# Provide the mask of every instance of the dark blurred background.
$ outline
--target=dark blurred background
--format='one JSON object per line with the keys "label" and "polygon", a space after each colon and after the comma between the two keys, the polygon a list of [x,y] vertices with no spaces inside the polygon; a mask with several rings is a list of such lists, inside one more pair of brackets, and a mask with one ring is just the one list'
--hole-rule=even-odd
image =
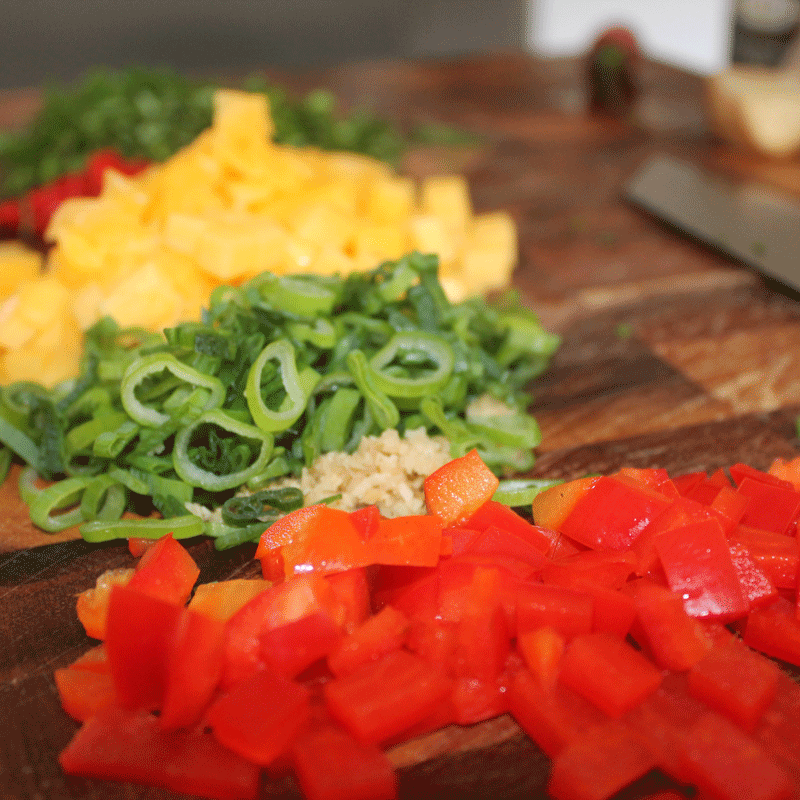
{"label": "dark blurred background", "polygon": [[196,73],[241,72],[272,66],[311,67],[364,59],[407,57],[440,57],[479,51],[520,47],[524,44],[526,0],[293,0],[35,0],[0,0],[0,88],[12,88],[73,79],[95,64],[120,67],[134,64],[168,66]]}

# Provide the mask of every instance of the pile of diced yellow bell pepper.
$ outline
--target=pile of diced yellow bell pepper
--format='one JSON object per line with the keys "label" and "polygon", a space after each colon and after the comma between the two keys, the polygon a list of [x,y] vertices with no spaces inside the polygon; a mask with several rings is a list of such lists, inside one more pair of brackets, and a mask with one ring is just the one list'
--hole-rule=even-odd
{"label": "pile of diced yellow bell pepper", "polygon": [[240,283],[263,271],[344,274],[367,269],[414,250],[440,255],[442,282],[451,299],[457,300],[507,285],[517,258],[516,230],[512,219],[504,212],[474,214],[466,181],[462,175],[431,177],[418,184],[378,160],[355,154],[276,145],[272,140],[272,120],[264,96],[222,89],[216,93],[213,125],[174,157],[131,178],[108,170],[100,197],[68,199],[57,209],[45,236],[53,246],[46,258],[15,243],[0,244],[0,383],[33,379],[48,386],[78,373],[82,333],[102,316],[112,316],[122,325],[158,330],[197,317],[215,285]]}

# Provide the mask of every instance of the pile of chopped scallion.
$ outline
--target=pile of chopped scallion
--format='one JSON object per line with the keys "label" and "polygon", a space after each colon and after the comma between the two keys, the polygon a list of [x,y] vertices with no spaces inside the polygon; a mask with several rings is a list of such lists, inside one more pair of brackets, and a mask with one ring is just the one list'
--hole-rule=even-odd
{"label": "pile of chopped scallion", "polygon": [[[78,524],[89,542],[136,536],[157,537],[170,530],[176,538],[210,534],[220,549],[258,538],[266,522],[304,503],[298,489],[269,489],[271,481],[296,474],[323,452],[353,452],[362,437],[393,428],[402,432],[420,427],[449,438],[453,458],[475,447],[492,470],[501,475],[530,470],[541,433],[529,413],[528,383],[545,369],[560,340],[511,294],[494,305],[479,297],[453,305],[438,282],[438,257],[415,253],[367,272],[343,277],[263,274],[238,287],[222,286],[214,291],[200,321],[182,323],[159,334],[119,328],[112,319],[103,319],[87,332],[80,376],[51,390],[29,382],[0,388],[0,481],[15,456],[25,462],[19,487],[35,525],[50,532]],[[465,409],[474,399],[487,394],[508,405],[510,413],[465,418]],[[121,519],[125,510],[155,509],[162,519]],[[205,520],[187,510],[187,503],[220,509],[222,513]],[[517,480],[508,484],[511,493],[529,490]],[[38,476],[52,483],[41,489]]]}

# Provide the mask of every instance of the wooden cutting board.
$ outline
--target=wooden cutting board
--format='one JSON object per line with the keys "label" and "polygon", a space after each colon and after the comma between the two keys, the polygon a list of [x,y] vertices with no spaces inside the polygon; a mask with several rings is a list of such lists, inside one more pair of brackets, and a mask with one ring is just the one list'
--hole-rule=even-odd
{"label": "wooden cutting board", "polygon": [[[536,383],[533,409],[544,433],[533,475],[568,478],[625,466],[666,467],[672,474],[727,466],[740,461],[765,469],[774,458],[800,454],[794,421],[800,413],[800,304],[757,275],[675,234],[621,200],[621,186],[650,153],[663,151],[752,175],[766,165],[721,147],[707,134],[699,79],[648,63],[642,67],[640,102],[631,120],[607,120],[586,115],[582,66],[574,62],[541,62],[512,53],[440,64],[379,63],[355,65],[312,75],[283,76],[298,90],[325,84],[351,105],[366,103],[404,123],[437,121],[467,127],[485,136],[483,146],[464,150],[426,149],[410,154],[405,169],[415,176],[459,169],[469,176],[476,209],[507,208],[519,224],[521,262],[513,280],[523,297],[564,340],[549,372]],[[124,544],[91,545],[33,531],[13,490],[6,485],[0,493],[0,705],[0,796],[1,800],[141,798],[167,800],[169,792],[63,777],[55,759],[77,727],[59,707],[52,674],[90,647],[74,612],[75,595],[93,584],[100,571],[133,563]],[[507,716],[471,728],[450,728],[393,749],[402,798],[544,798],[548,766],[545,758]],[[201,569],[201,581],[257,575],[252,545],[219,554],[204,540],[189,545]],[[266,785],[267,797],[296,797],[296,788],[288,780]],[[0,119],[14,122],[13,108],[27,107],[18,97],[0,100]],[[640,797],[655,785],[649,779],[624,796]]]}

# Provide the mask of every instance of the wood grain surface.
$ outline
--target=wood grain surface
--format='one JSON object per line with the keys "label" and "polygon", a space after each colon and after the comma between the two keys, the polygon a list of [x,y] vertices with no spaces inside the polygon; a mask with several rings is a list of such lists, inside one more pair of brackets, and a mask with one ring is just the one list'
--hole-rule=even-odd
{"label": "wood grain surface", "polygon": [[[768,163],[718,144],[707,131],[700,79],[654,64],[641,65],[640,97],[630,120],[608,119],[587,114],[583,66],[577,61],[540,61],[514,52],[443,63],[368,63],[308,74],[267,73],[297,91],[324,85],[338,94],[346,106],[368,105],[402,124],[442,121],[481,134],[483,145],[462,150],[425,149],[410,154],[404,168],[413,176],[458,170],[467,173],[477,211],[504,208],[514,216],[520,232],[520,265],[513,279],[525,300],[564,341],[550,369],[535,385],[534,411],[544,434],[533,475],[569,478],[628,465],[665,467],[673,474],[746,462],[765,469],[775,457],[800,454],[794,423],[800,411],[800,304],[777,286],[659,224],[621,199],[622,183],[654,152],[672,153],[732,174],[755,176],[800,195],[800,165]],[[132,564],[125,545],[59,541],[30,529],[14,492],[4,487],[0,494],[0,643],[0,800],[133,798],[164,800],[174,795],[158,790],[64,777],[55,759],[77,727],[60,709],[52,674],[88,648],[89,642],[75,616],[73,599],[105,569]],[[507,716],[471,728],[450,728],[393,749],[402,798],[544,798],[549,764]],[[205,541],[189,545],[201,568],[201,581],[256,575],[252,545],[219,554]],[[35,93],[0,96],[0,125],[20,124],[36,107]],[[264,797],[296,797],[296,789],[289,780],[264,784]],[[651,775],[623,796],[641,797],[660,783]]]}

